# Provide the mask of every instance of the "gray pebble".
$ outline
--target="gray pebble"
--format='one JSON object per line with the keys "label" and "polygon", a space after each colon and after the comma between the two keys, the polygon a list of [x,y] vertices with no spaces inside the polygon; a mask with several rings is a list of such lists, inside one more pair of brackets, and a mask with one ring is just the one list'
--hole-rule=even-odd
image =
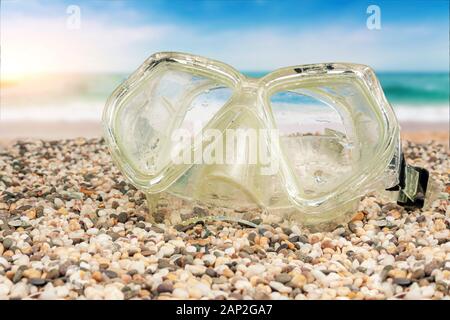
{"label": "gray pebble", "polygon": [[48,282],[44,279],[38,278],[33,278],[28,281],[33,285],[38,286],[42,286],[46,284]]}
{"label": "gray pebble", "polygon": [[252,243],[254,243],[254,241],[256,237],[256,233],[252,232],[248,235],[248,240]]}
{"label": "gray pebble", "polygon": [[157,292],[160,293],[164,293],[166,292],[171,293],[173,290],[173,285],[169,282],[162,282],[157,288]]}
{"label": "gray pebble", "polygon": [[22,226],[22,221],[20,220],[12,220],[8,222],[8,225],[14,227],[18,227]]}
{"label": "gray pebble", "polygon": [[394,283],[399,285],[402,286],[408,286],[413,282],[409,279],[405,278],[395,278],[394,281]]}
{"label": "gray pebble", "polygon": [[15,283],[19,282],[22,278],[23,272],[26,268],[26,266],[22,266],[21,268],[20,266],[14,275],[12,281]]}
{"label": "gray pebble", "polygon": [[3,241],[3,245],[5,249],[9,249],[13,244],[14,243],[12,239],[8,238],[5,238]]}
{"label": "gray pebble", "polygon": [[115,272],[111,270],[105,270],[104,273],[108,278],[113,279],[118,277],[118,274]]}
{"label": "gray pebble", "polygon": [[54,201],[54,203],[55,209],[59,209],[64,206],[64,202],[59,198],[55,198]]}
{"label": "gray pebble", "polygon": [[151,225],[150,230],[155,232],[158,233],[164,233],[164,230],[156,226],[152,226]]}
{"label": "gray pebble", "polygon": [[172,265],[168,259],[165,259],[163,258],[158,260],[158,268],[160,269],[169,268],[173,267],[173,263]]}
{"label": "gray pebble", "polygon": [[213,278],[217,277],[217,273],[214,269],[210,268],[207,268],[205,272],[207,275]]}
{"label": "gray pebble", "polygon": [[122,223],[123,223],[127,222],[128,218],[128,214],[125,212],[121,212],[118,216],[118,221]]}
{"label": "gray pebble", "polygon": [[292,278],[292,276],[286,273],[280,273],[282,274],[278,274],[275,278],[275,281],[285,284],[289,282]]}

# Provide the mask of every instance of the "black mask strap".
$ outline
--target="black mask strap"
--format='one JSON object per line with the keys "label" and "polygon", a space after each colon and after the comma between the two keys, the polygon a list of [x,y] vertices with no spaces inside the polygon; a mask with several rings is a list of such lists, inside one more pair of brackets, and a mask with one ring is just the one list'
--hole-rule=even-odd
{"label": "black mask strap", "polygon": [[392,191],[399,191],[399,195],[397,201],[398,204],[404,207],[422,208],[424,205],[427,188],[429,177],[429,172],[425,169],[408,165],[405,160],[403,153],[400,166],[399,182],[397,185],[385,190]]}

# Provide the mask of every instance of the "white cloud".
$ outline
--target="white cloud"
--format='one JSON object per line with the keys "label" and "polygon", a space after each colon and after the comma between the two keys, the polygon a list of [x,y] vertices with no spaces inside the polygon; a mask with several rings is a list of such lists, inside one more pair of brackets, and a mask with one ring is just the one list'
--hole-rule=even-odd
{"label": "white cloud", "polygon": [[66,71],[126,71],[134,69],[148,56],[157,51],[186,51],[225,61],[242,70],[268,70],[284,66],[309,63],[339,61],[363,63],[382,70],[427,70],[448,68],[448,39],[435,29],[428,26],[383,25],[381,30],[371,31],[362,26],[356,29],[348,26],[312,26],[307,29],[282,28],[278,26],[268,26],[264,28],[230,28],[226,30],[205,32],[192,26],[153,24],[134,25],[129,23],[132,17],[139,17],[138,13],[128,11],[123,21],[116,16],[112,19],[106,12],[100,12],[95,21],[82,16],[81,30],[68,30],[65,24],[66,15],[59,18],[41,18],[22,16],[16,16],[2,20],[2,72],[49,71],[53,72]]}
{"label": "white cloud", "polygon": [[371,31],[363,27],[356,29],[348,27],[332,27],[328,26],[313,28],[306,30],[288,30],[275,27],[269,27],[262,29],[231,30],[217,33],[213,35],[203,35],[192,31],[185,36],[181,43],[173,40],[172,45],[177,48],[187,48],[195,52],[222,60],[244,70],[267,70],[279,67],[299,64],[337,61],[367,64],[379,70],[445,70],[448,66],[448,43],[446,38],[437,38],[432,29],[421,28],[423,35],[419,39],[416,28],[398,28],[394,26],[378,31]]}

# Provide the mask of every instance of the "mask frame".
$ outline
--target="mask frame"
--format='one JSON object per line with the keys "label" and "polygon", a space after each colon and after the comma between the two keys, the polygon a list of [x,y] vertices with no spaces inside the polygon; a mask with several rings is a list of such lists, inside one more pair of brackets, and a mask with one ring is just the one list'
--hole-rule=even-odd
{"label": "mask frame", "polygon": [[[249,125],[272,129],[277,127],[269,97],[280,91],[306,87],[316,88],[328,83],[346,82],[355,87],[359,94],[366,99],[366,114],[370,111],[380,135],[376,140],[377,145],[371,154],[372,159],[350,175],[337,190],[313,199],[302,196],[300,184],[292,168],[292,164],[278,144],[269,139],[270,148],[280,157],[280,171],[277,175],[282,187],[283,199],[280,205],[272,205],[267,196],[259,194],[251,195],[257,206],[263,209],[262,216],[268,213],[277,216],[288,223],[298,223],[321,229],[347,221],[354,212],[360,197],[369,192],[388,190],[391,198],[398,198],[398,204],[423,206],[429,180],[426,170],[409,166],[405,162],[401,152],[400,135],[400,128],[394,112],[387,100],[375,75],[371,68],[363,65],[346,63],[327,63],[303,65],[278,69],[259,79],[246,77],[230,66],[220,62],[191,54],[168,52],[161,52],[151,56],[122,84],[109,96],[103,115],[103,126],[105,139],[116,164],[131,183],[148,194],[150,210],[156,210],[158,195],[164,191],[186,200],[197,201],[198,195],[179,183],[192,168],[192,164],[175,164],[168,161],[153,174],[149,174],[139,168],[127,154],[127,144],[121,140],[128,130],[118,130],[126,113],[120,113],[130,105],[133,111],[132,96],[145,90],[144,84],[158,81],[156,76],[168,70],[176,70],[206,78],[219,83],[231,89],[231,97],[209,121],[204,128],[217,128],[223,133],[238,116],[241,108],[253,114],[246,118]],[[363,132],[354,113],[354,105],[344,103],[341,98],[340,111],[346,114],[353,127]],[[244,190],[249,190],[268,180],[243,181],[230,179],[236,185],[242,185]],[[210,218],[238,220],[248,222],[248,218],[221,213]],[[208,203],[214,205],[219,203],[211,199]],[[208,188],[214,188],[214,184],[210,184]],[[194,149],[201,146],[194,145]],[[327,99],[326,94],[321,95]]]}

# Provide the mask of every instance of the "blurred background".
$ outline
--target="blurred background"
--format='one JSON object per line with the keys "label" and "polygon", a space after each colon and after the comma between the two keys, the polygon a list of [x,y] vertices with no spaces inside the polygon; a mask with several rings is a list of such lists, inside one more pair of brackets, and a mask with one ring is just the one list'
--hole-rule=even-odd
{"label": "blurred background", "polygon": [[151,54],[158,51],[178,51],[194,53],[225,62],[249,75],[259,76],[283,66],[325,62],[350,62],[366,64],[374,68],[408,138],[423,141],[435,139],[448,144],[449,120],[449,1],[428,1],[218,1],[58,1],[2,0],[0,4],[0,34],[1,56],[0,81],[0,142],[29,137],[52,139],[82,136],[91,137],[101,135],[100,118],[105,101],[112,91]]}

